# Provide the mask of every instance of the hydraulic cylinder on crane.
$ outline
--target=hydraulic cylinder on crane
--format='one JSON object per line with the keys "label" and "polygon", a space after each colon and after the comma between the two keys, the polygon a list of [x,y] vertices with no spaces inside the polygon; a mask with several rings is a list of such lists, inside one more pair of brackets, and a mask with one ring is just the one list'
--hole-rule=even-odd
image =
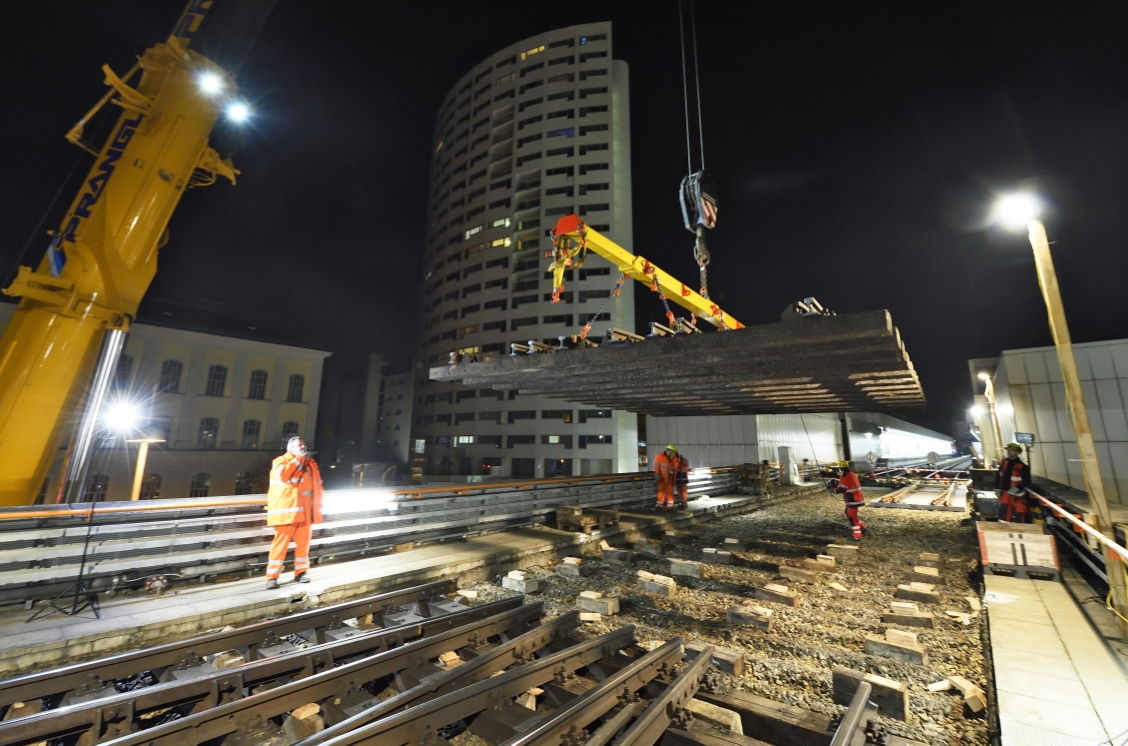
{"label": "hydraulic cylinder on crane", "polygon": [[[208,138],[224,106],[236,93],[235,81],[216,64],[187,48],[212,0],[192,0],[168,40],[147,50],[133,70],[121,77],[103,66],[111,90],[99,105],[109,102],[123,110],[37,268],[20,267],[17,278],[3,293],[22,298],[0,344],[0,505],[32,504],[84,401],[90,413],[93,370],[115,366],[122,343],[102,345],[107,333],[126,333],[156,272],[158,252],[168,239],[167,224],[186,189],[211,183],[220,175],[234,182],[237,171],[208,145]],[[82,120],[68,139],[78,141]]]}

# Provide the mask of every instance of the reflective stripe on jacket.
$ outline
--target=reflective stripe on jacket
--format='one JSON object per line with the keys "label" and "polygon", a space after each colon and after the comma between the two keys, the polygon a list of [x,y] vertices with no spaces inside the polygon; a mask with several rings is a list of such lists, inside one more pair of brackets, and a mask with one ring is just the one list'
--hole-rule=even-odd
{"label": "reflective stripe on jacket", "polygon": [[[324,519],[322,513],[322,481],[318,466],[312,457],[308,457],[303,471],[301,460],[287,452],[273,461],[267,498],[267,518],[270,526],[300,523],[321,523]],[[295,485],[289,480],[299,476],[302,480]]]}
{"label": "reflective stripe on jacket", "polygon": [[1031,485],[1029,467],[1019,458],[1004,460],[999,467],[996,488],[1005,492],[1013,488],[1024,492]]}
{"label": "reflective stripe on jacket", "polygon": [[858,476],[853,471],[847,471],[841,475],[836,491],[843,495],[847,507],[855,507],[864,505],[864,494],[862,490]]}

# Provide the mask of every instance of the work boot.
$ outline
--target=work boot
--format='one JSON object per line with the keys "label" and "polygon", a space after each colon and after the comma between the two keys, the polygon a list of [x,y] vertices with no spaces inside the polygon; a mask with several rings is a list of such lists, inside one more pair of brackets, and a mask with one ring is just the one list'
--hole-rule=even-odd
{"label": "work boot", "polygon": [[295,576],[295,582],[300,583],[309,583],[310,579],[307,572],[303,572]]}
{"label": "work boot", "polygon": [[268,590],[279,589],[279,583],[277,578],[268,578],[266,584],[265,589]]}

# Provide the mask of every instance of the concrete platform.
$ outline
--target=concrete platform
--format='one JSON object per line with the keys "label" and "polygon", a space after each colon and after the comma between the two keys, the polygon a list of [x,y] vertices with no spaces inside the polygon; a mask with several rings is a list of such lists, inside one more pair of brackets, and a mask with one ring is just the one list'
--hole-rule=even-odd
{"label": "concrete platform", "polygon": [[310,584],[293,584],[287,572],[279,589],[266,591],[262,577],[208,585],[181,585],[161,596],[138,594],[120,597],[100,603],[101,620],[88,610],[75,617],[56,614],[26,624],[31,612],[19,607],[0,612],[0,676],[60,665],[154,643],[182,638],[231,625],[236,625],[387,590],[455,576],[463,581],[481,581],[512,570],[554,561],[567,555],[599,554],[599,541],[631,541],[652,530],[685,527],[718,514],[734,514],[760,508],[767,502],[756,496],[732,495],[691,501],[689,510],[670,513],[622,513],[619,527],[585,535],[539,527],[488,534],[463,541],[425,546],[414,550],[312,568]]}
{"label": "concrete platform", "polygon": [[1128,673],[1061,583],[986,575],[985,606],[989,625],[1002,746],[1096,746],[1128,729]]}

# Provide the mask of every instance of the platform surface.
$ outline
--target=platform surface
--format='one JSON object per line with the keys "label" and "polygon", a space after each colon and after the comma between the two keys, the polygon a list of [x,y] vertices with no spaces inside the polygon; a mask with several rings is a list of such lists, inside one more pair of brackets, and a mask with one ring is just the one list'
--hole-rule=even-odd
{"label": "platform surface", "polygon": [[1061,583],[986,575],[984,598],[990,633],[1002,746],[1096,746],[1128,729],[1128,674]]}
{"label": "platform surface", "polygon": [[119,651],[183,638],[220,628],[305,610],[316,604],[336,603],[356,597],[452,577],[479,582],[498,572],[543,563],[549,555],[576,552],[576,546],[622,535],[626,531],[647,527],[689,524],[702,515],[752,508],[763,500],[743,494],[692,500],[688,511],[621,513],[621,526],[585,535],[540,526],[488,534],[457,542],[429,545],[402,552],[313,567],[309,584],[294,584],[290,572],[283,573],[280,589],[264,590],[265,579],[258,577],[216,584],[181,584],[163,595],[131,594],[99,603],[100,620],[88,609],[75,617],[56,614],[26,623],[32,612],[16,606],[0,610],[0,679],[18,671],[55,666]]}

